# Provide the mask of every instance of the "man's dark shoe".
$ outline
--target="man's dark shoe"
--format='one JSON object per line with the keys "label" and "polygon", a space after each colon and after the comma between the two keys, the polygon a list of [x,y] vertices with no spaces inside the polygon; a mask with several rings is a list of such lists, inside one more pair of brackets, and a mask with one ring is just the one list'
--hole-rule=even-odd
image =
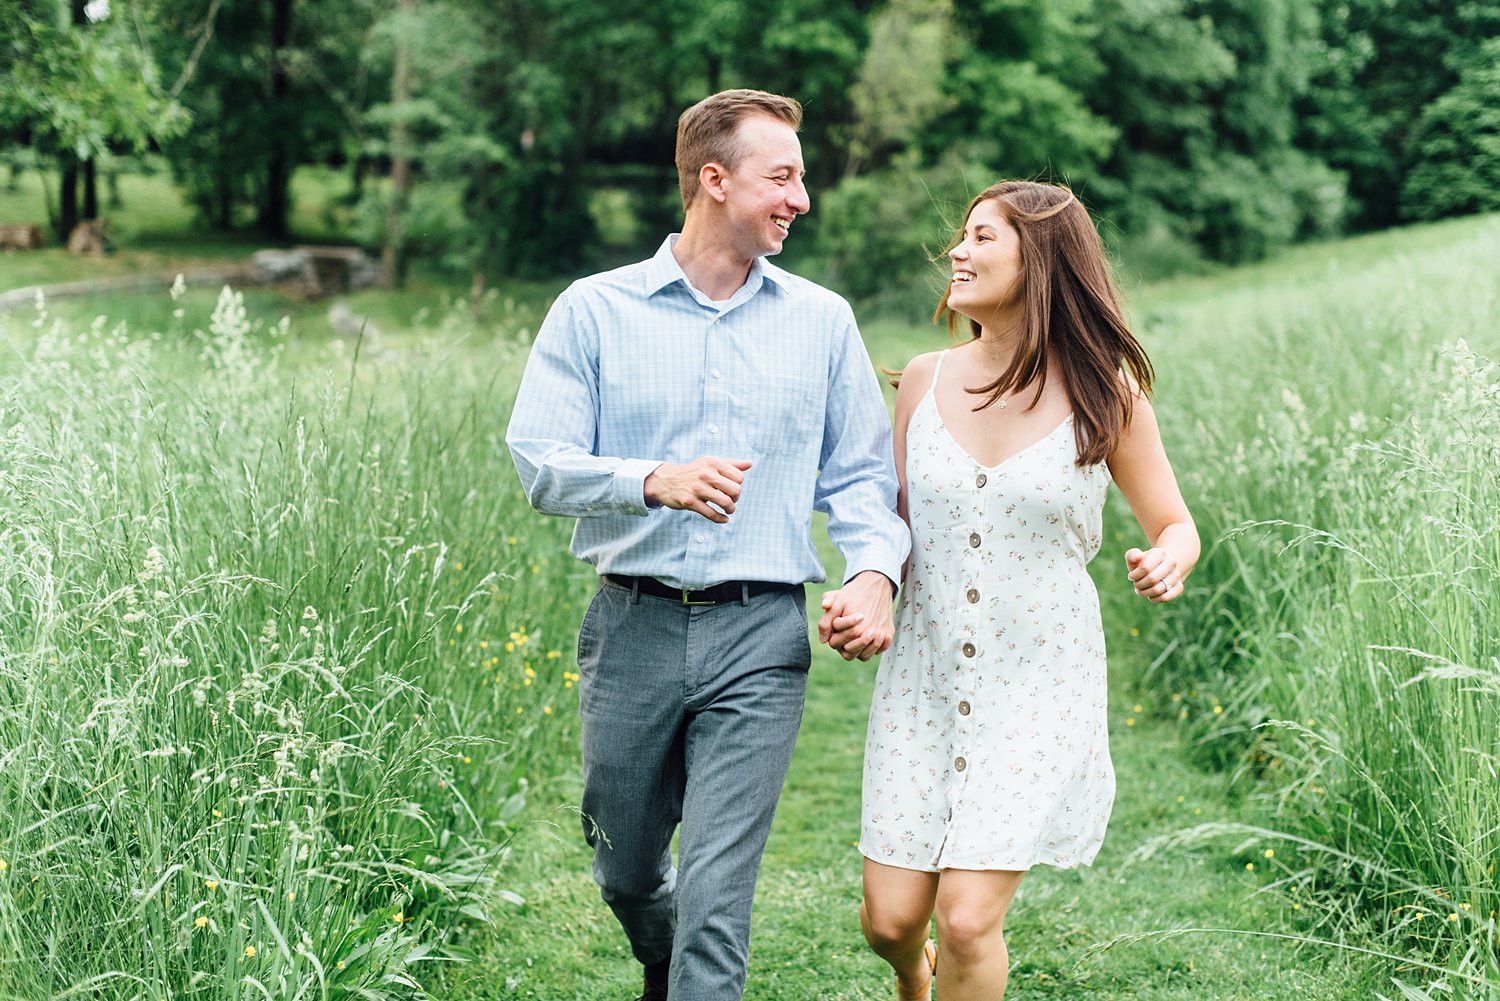
{"label": "man's dark shoe", "polygon": [[643,993],[638,1001],[668,1001],[668,982],[670,966],[670,957],[661,961],[644,967]]}

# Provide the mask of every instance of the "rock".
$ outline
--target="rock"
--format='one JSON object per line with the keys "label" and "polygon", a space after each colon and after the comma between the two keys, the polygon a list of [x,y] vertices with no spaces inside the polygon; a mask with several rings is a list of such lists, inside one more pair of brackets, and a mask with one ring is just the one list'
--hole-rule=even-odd
{"label": "rock", "polygon": [[72,254],[99,256],[113,251],[113,244],[109,236],[107,223],[102,218],[80,221],[73,229],[68,238],[67,248]]}
{"label": "rock", "polygon": [[329,310],[328,319],[331,328],[335,334],[345,337],[358,338],[363,337],[368,349],[372,351],[379,350],[381,339],[380,330],[364,316],[354,313],[343,300],[336,300]]}
{"label": "rock", "polygon": [[13,250],[39,250],[45,248],[45,237],[41,227],[34,224],[0,224],[0,249]]}
{"label": "rock", "polygon": [[378,277],[378,271],[374,261],[357,247],[303,246],[285,250],[268,249],[255,252],[252,258],[252,271],[255,281],[262,284],[289,284],[297,286],[301,293],[312,298],[356,290],[374,285]]}

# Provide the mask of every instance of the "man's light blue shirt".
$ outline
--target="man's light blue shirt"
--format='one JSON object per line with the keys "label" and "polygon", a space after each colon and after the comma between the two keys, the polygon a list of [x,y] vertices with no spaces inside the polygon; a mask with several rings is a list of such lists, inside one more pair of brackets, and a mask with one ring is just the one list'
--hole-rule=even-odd
{"label": "man's light blue shirt", "polygon": [[[714,302],[692,287],[672,253],[675,234],[647,261],[579,280],[557,298],[536,338],[505,437],[529,500],[542,513],[578,518],[570,551],[602,573],[652,576],[676,588],[697,589],[733,579],[801,583],[826,579],[810,532],[813,508],[829,514],[829,536],[846,558],[846,581],[863,570],[877,570],[896,582],[909,547],[909,531],[897,513],[890,424],[879,386],[848,304],[837,295],[758,258],[743,285],[728,301]],[[722,526],[691,512],[647,507],[643,481],[661,463],[683,464],[707,456],[751,462],[736,509]]]}

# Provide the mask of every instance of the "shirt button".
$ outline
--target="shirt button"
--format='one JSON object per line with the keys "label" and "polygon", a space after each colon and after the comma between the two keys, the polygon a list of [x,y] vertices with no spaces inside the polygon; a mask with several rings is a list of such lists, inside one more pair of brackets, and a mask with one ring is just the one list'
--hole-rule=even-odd
{"label": "shirt button", "polygon": [[987,482],[987,477],[984,473],[980,473],[976,478],[976,487],[983,488]]}
{"label": "shirt button", "polygon": [[974,644],[970,643],[964,643],[962,647],[963,656],[972,658],[975,655],[976,651]]}
{"label": "shirt button", "polygon": [[969,543],[971,547],[978,548],[981,542],[981,536],[977,533],[972,533],[969,537]]}
{"label": "shirt button", "polygon": [[719,427],[715,424],[709,424],[707,429],[710,433],[715,435],[719,433]]}
{"label": "shirt button", "polygon": [[980,595],[977,589],[971,588],[967,590],[966,595],[968,602],[972,604],[978,602],[980,598]]}
{"label": "shirt button", "polygon": [[715,379],[721,379],[721,371],[715,368],[712,372],[712,377]]}
{"label": "shirt button", "polygon": [[960,772],[964,771],[967,766],[966,760],[962,756],[955,758],[955,769]]}
{"label": "shirt button", "polygon": [[961,701],[958,706],[959,715],[967,716],[970,714],[971,708],[969,701]]}
{"label": "shirt button", "polygon": [[696,537],[696,542],[703,543],[705,540],[705,536],[699,533]]}

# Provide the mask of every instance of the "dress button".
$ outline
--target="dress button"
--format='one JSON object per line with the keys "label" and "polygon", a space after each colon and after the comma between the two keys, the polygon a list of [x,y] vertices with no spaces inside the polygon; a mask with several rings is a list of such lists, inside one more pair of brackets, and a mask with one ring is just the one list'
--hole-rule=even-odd
{"label": "dress button", "polygon": [[979,548],[981,541],[981,536],[977,533],[971,533],[969,540],[970,547]]}
{"label": "dress button", "polygon": [[958,710],[961,715],[966,716],[970,714],[971,708],[969,701],[961,701],[958,706]]}
{"label": "dress button", "polygon": [[976,487],[983,488],[987,482],[987,478],[984,473],[980,473],[976,478]]}
{"label": "dress button", "polygon": [[970,643],[964,643],[962,647],[963,656],[971,658],[975,655],[976,651],[974,644]]}
{"label": "dress button", "polygon": [[976,603],[980,600],[980,595],[977,589],[971,588],[966,591],[966,596],[969,603]]}
{"label": "dress button", "polygon": [[719,427],[715,424],[709,424],[706,429],[712,434],[717,435],[719,432]]}
{"label": "dress button", "polygon": [[966,769],[967,765],[966,759],[960,756],[955,759],[955,769],[960,772],[964,771]]}

